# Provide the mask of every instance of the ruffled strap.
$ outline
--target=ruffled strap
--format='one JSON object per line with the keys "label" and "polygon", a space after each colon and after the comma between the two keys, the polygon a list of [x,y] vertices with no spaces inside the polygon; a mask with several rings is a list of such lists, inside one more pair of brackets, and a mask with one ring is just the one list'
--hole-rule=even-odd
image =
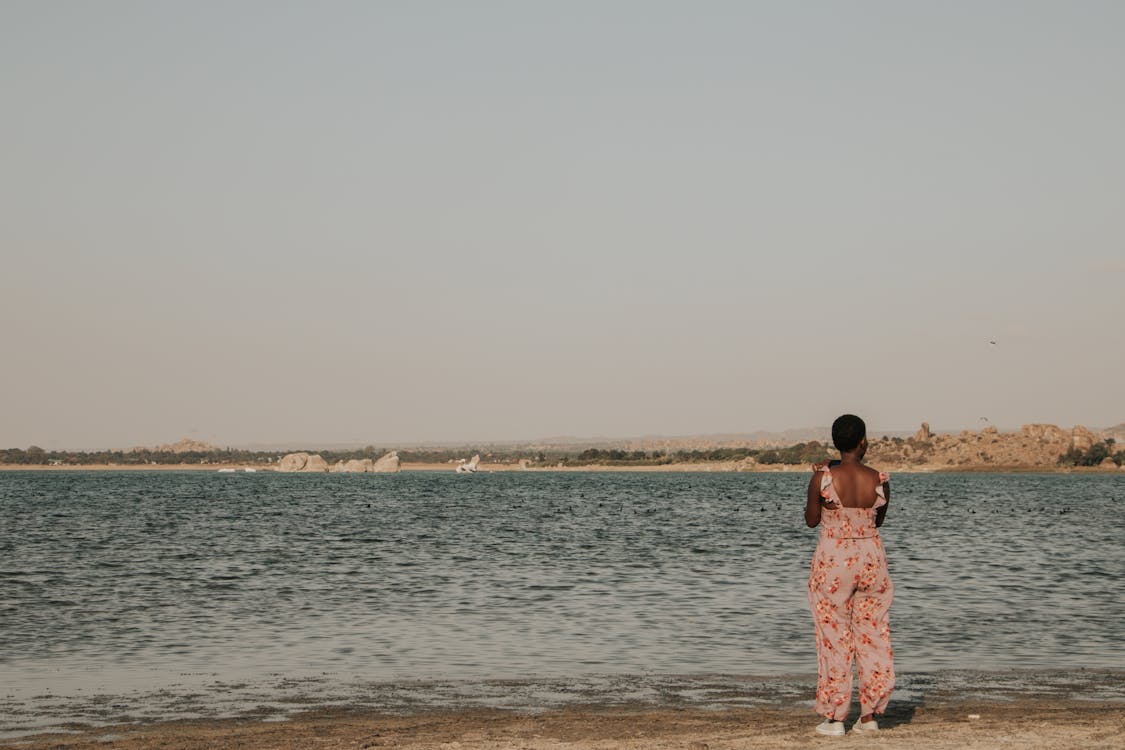
{"label": "ruffled strap", "polygon": [[839,505],[838,498],[834,487],[831,473],[829,468],[826,464],[821,470],[822,475],[821,479],[820,494],[822,498],[833,504]]}
{"label": "ruffled strap", "polygon": [[[835,505],[840,506],[839,500],[833,482],[829,467],[826,464],[821,470],[822,475],[821,479],[820,492],[821,497],[830,503]],[[878,498],[872,508],[878,508],[888,503],[883,487],[885,483],[889,482],[890,476],[888,473],[880,471],[879,474],[879,482],[875,491]]]}
{"label": "ruffled strap", "polygon": [[878,508],[888,503],[884,490],[884,484],[889,482],[890,476],[888,473],[880,471],[879,474],[879,483],[875,490],[878,497],[873,507],[874,508]]}

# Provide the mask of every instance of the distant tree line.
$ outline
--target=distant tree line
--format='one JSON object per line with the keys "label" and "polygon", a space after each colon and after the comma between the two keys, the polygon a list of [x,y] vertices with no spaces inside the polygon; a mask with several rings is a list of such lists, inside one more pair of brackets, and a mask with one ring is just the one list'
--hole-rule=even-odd
{"label": "distant tree line", "polygon": [[574,457],[574,464],[625,465],[664,465],[674,463],[689,463],[732,462],[752,458],[762,464],[800,464],[828,460],[829,454],[826,447],[816,441],[774,449],[760,449],[745,447],[732,447],[701,450],[656,451],[650,452],[613,449],[586,449]]}
{"label": "distant tree line", "polygon": [[785,448],[764,450],[757,457],[758,462],[765,464],[808,464],[826,461],[832,457],[827,447],[816,440],[806,443],[799,443]]}
{"label": "distant tree line", "polygon": [[[751,458],[762,464],[798,464],[826,460],[829,453],[824,445],[814,441],[777,449],[721,448],[702,450],[653,451],[591,448],[577,452],[556,449],[531,451],[491,449],[472,447],[399,450],[399,458],[406,463],[451,463],[478,453],[488,463],[514,463],[525,460],[534,466],[552,466],[560,464],[572,466],[595,465],[638,466],[738,461]],[[67,451],[49,451],[37,446],[25,448],[0,449],[0,464],[19,465],[178,465],[271,464],[285,453],[276,451],[254,451],[228,448],[205,451],[178,452],[149,450]],[[385,454],[386,450],[371,446],[350,450],[304,450],[321,455],[328,463],[366,458],[376,459]]]}
{"label": "distant tree line", "polygon": [[[35,445],[25,449],[0,449],[0,464],[31,465],[113,465],[133,466],[146,465],[267,464],[274,462],[283,455],[275,451],[254,451],[230,448],[207,451],[194,451],[180,452],[147,450],[75,451],[47,451]],[[320,453],[330,464],[337,461],[363,458],[378,458],[386,452],[371,446],[349,451],[309,451]]]}
{"label": "distant tree line", "polygon": [[[327,450],[305,449],[298,451],[254,451],[228,448],[209,451],[195,451],[181,452],[146,450],[68,451],[48,451],[35,445],[25,448],[0,449],[0,464],[21,465],[112,465],[134,466],[147,465],[267,464],[275,462],[286,453],[303,452],[320,454],[329,464],[356,459],[377,459],[385,454],[388,450],[371,446],[349,450]],[[415,463],[446,463],[478,454],[488,462],[514,462],[528,455],[483,450],[479,446],[453,449],[403,450],[398,452],[401,461]]]}
{"label": "distant tree line", "polygon": [[[583,466],[587,465],[642,466],[740,461],[751,458],[760,464],[809,464],[831,458],[828,446],[816,441],[779,448],[719,448],[704,450],[649,451],[608,448],[589,448],[578,451],[555,449],[526,450],[472,447],[399,450],[399,457],[405,463],[450,463],[478,453],[487,463],[514,463],[527,460],[531,466]],[[271,464],[285,453],[276,451],[254,451],[228,448],[205,451],[176,452],[147,450],[113,451],[48,451],[36,445],[25,448],[0,449],[0,464],[19,465],[126,465]],[[1096,466],[1109,457],[1118,465],[1125,465],[1125,451],[1117,450],[1114,439],[1108,438],[1084,450],[1072,449],[1059,457],[1059,466]],[[349,450],[305,450],[320,455],[329,463],[365,458],[376,459],[385,454],[387,450],[372,446]]]}
{"label": "distant tree line", "polygon": [[275,454],[269,453],[230,449],[183,452],[141,450],[133,451],[47,451],[35,445],[25,449],[0,449],[0,464],[33,465],[51,464],[62,465],[141,465],[252,463],[267,463],[275,458]]}

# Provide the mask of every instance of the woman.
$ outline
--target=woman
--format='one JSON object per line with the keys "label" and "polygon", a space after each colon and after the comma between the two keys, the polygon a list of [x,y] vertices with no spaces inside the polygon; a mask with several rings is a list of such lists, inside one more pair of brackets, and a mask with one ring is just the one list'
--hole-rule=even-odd
{"label": "woman", "polygon": [[818,681],[815,711],[826,718],[816,729],[823,734],[843,736],[852,693],[852,662],[854,657],[858,669],[861,716],[854,726],[854,732],[878,730],[877,716],[885,711],[895,681],[888,615],[893,593],[883,546],[878,531],[886,516],[890,494],[888,476],[862,465],[868,445],[865,424],[859,417],[848,414],[836,419],[832,427],[832,441],[841,454],[841,460],[814,466],[814,474],[808,488],[805,521],[810,528],[821,525],[820,539],[813,559],[808,586],[809,600],[815,623],[818,660]]}

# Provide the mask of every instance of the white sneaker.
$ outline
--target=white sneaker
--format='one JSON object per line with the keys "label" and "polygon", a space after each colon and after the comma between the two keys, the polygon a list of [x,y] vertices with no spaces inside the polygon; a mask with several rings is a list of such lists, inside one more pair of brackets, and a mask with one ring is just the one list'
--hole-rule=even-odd
{"label": "white sneaker", "polygon": [[845,724],[841,721],[835,721],[827,719],[816,727],[816,731],[821,734],[832,736],[843,736],[845,733]]}
{"label": "white sneaker", "polygon": [[871,721],[865,722],[857,720],[853,727],[853,732],[870,732],[879,731],[877,720],[873,719]]}

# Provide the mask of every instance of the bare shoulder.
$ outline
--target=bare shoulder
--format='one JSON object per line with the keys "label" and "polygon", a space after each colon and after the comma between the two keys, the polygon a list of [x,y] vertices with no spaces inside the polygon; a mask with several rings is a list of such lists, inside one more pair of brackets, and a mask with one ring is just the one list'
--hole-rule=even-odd
{"label": "bare shoulder", "polygon": [[870,478],[877,484],[881,484],[884,473],[871,467],[865,465],[863,468],[866,476]]}

